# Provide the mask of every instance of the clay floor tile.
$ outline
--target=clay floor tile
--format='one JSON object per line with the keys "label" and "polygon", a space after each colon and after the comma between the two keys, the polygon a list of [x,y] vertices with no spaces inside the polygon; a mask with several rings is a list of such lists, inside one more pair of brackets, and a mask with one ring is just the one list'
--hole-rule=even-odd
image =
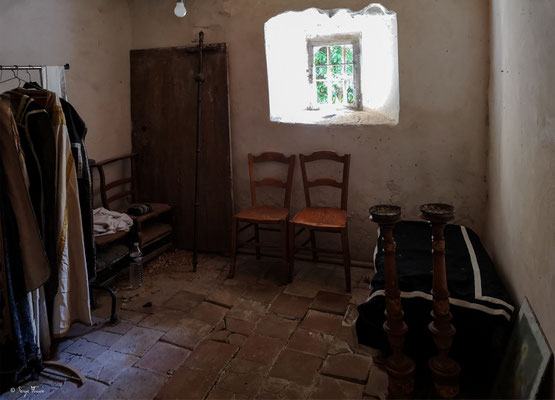
{"label": "clay floor tile", "polygon": [[139,327],[133,327],[129,332],[124,335],[110,347],[110,350],[128,354],[140,357],[145,354],[148,349],[154,345],[163,334],[163,332],[155,330]]}
{"label": "clay floor tile", "polygon": [[166,301],[163,305],[166,308],[178,310],[186,312],[189,311],[200,304],[204,300],[204,296],[199,294],[186,291],[182,290]]}
{"label": "clay floor tile", "polygon": [[229,311],[227,314],[228,317],[236,319],[249,321],[253,322],[257,322],[262,318],[266,311],[267,305],[251,300],[240,298],[235,304]]}
{"label": "clay floor tile", "polygon": [[272,364],[286,343],[284,339],[273,338],[256,334],[251,334],[243,345],[237,356],[239,358],[264,364]]}
{"label": "clay floor tile", "polygon": [[296,296],[289,295],[282,293],[272,304],[269,311],[275,314],[289,318],[295,319],[299,319],[303,318],[307,311],[309,306],[313,299],[304,297]]}
{"label": "clay floor tile", "polygon": [[255,329],[256,323],[251,321],[243,320],[232,318],[231,319],[228,314],[225,319],[226,329],[232,332],[241,334],[248,335]]}
{"label": "clay floor tile", "polygon": [[268,377],[265,382],[257,398],[260,399],[281,399],[285,400],[296,399],[306,399],[310,392],[310,388],[306,386],[303,386],[293,382],[278,378]]}
{"label": "clay floor tile", "polygon": [[192,350],[204,337],[208,335],[213,326],[205,322],[189,318],[184,318],[177,327],[173,328],[164,334],[161,338],[161,340],[167,342]]}
{"label": "clay floor tile", "polygon": [[137,324],[138,326],[162,331],[166,332],[179,325],[180,321],[185,317],[184,312],[180,310],[168,309],[161,309],[159,312],[149,315]]}
{"label": "clay floor tile", "polygon": [[326,313],[321,312],[313,310],[309,310],[306,316],[302,322],[300,328],[308,330],[323,332],[331,335],[335,335],[338,331],[341,326],[342,322],[342,317],[337,315]]}
{"label": "clay floor tile", "polygon": [[170,375],[177,370],[190,354],[190,350],[185,349],[163,342],[158,342],[133,366],[140,368],[162,375]]}
{"label": "clay floor tile", "polygon": [[173,376],[158,392],[154,398],[159,399],[203,399],[213,385],[217,377],[218,373],[213,371],[205,371],[192,369],[181,367],[175,372]]}
{"label": "clay floor tile", "polygon": [[324,359],[327,357],[328,351],[334,337],[323,333],[304,330],[302,329],[297,329],[293,334],[287,346],[288,349],[305,353]]}
{"label": "clay floor tile", "polygon": [[292,333],[296,328],[298,324],[298,320],[292,320],[284,318],[271,314],[267,314],[258,324],[256,328],[255,333],[266,336],[284,339],[286,340],[290,337]]}
{"label": "clay floor tile", "polygon": [[330,313],[340,315],[344,315],[350,300],[351,296],[349,295],[332,292],[324,291],[319,291],[315,299],[310,308],[316,310]]}
{"label": "clay floor tile", "polygon": [[217,372],[221,370],[235,354],[239,346],[213,341],[203,341],[197,346],[184,363],[183,367]]}
{"label": "clay floor tile", "polygon": [[210,303],[206,302],[202,302],[188,313],[188,317],[202,321],[203,321],[211,325],[214,325],[224,318],[229,309]]}
{"label": "clay floor tile", "polygon": [[315,384],[309,399],[327,399],[331,400],[342,399],[360,399],[363,393],[364,385],[348,382],[343,380],[335,379],[323,376],[319,376]]}
{"label": "clay floor tile", "polygon": [[285,349],[279,356],[270,372],[270,376],[283,379],[294,382],[300,385],[307,386],[311,385],[322,363],[320,358],[310,355],[287,349]]}
{"label": "clay floor tile", "polygon": [[338,378],[361,384],[366,384],[368,377],[369,371],[372,365],[372,358],[356,354],[339,354],[329,356],[325,361],[321,369],[320,374],[328,376]]}
{"label": "clay floor tile", "polygon": [[141,369],[132,367],[124,371],[116,381],[103,393],[102,398],[107,399],[148,399],[153,398],[156,393],[161,389],[167,380],[167,378]]}
{"label": "clay floor tile", "polygon": [[253,373],[241,374],[231,371],[227,371],[219,380],[216,387],[234,393],[240,393],[253,398],[255,397],[263,383],[264,379],[262,375],[254,374]]}

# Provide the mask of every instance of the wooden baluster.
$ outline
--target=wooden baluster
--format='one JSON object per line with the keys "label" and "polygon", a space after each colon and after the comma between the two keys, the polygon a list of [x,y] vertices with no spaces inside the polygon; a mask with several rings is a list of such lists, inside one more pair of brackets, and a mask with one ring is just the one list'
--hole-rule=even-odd
{"label": "wooden baluster", "polygon": [[385,267],[385,278],[386,284],[385,288],[386,300],[386,320],[383,326],[393,353],[387,359],[385,365],[389,377],[388,398],[406,398],[412,396],[414,387],[414,372],[415,366],[413,360],[402,352],[405,336],[408,328],[403,319],[404,314],[402,308],[400,293],[398,283],[395,253],[396,246],[393,235],[393,228],[400,219],[401,211],[400,207],[388,205],[378,205],[370,208],[371,219],[379,225],[383,238],[383,247]]}
{"label": "wooden baluster", "polygon": [[430,222],[432,227],[433,273],[433,309],[432,313],[433,320],[429,325],[429,329],[433,335],[436,346],[438,350],[438,354],[430,359],[428,363],[433,375],[434,383],[437,394],[443,398],[453,398],[459,394],[459,381],[460,365],[448,355],[456,330],[450,322],[452,316],[450,312],[449,298],[450,294],[448,290],[445,262],[445,242],[443,233],[446,223],[454,217],[454,207],[446,204],[426,204],[421,206],[422,218]]}

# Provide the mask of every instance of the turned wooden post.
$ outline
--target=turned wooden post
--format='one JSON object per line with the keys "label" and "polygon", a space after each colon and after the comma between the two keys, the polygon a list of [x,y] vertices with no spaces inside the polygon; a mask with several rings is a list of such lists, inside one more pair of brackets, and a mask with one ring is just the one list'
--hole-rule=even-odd
{"label": "turned wooden post", "polygon": [[438,354],[430,359],[428,363],[433,375],[435,389],[438,395],[444,398],[453,398],[459,394],[459,381],[460,365],[448,355],[456,330],[450,322],[452,316],[450,312],[449,298],[450,294],[448,290],[445,262],[445,242],[443,233],[446,223],[454,217],[454,207],[446,204],[426,204],[420,207],[422,218],[430,222],[432,227],[433,275],[433,309],[432,313],[433,320],[429,325],[429,329],[433,335],[436,346],[438,350]]}
{"label": "turned wooden post", "polygon": [[389,377],[388,398],[404,398],[411,397],[414,389],[414,372],[415,366],[413,360],[402,352],[406,332],[408,329],[403,320],[403,313],[398,282],[395,254],[396,245],[393,235],[393,228],[400,219],[401,211],[400,207],[388,205],[378,205],[370,208],[371,219],[379,225],[383,239],[383,248],[385,269],[386,320],[383,326],[393,353],[387,358],[385,365]]}

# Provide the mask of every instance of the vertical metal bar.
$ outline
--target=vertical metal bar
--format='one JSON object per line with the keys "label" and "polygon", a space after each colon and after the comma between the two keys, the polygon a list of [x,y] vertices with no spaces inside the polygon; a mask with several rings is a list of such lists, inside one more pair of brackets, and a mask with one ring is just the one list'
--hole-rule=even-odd
{"label": "vertical metal bar", "polygon": [[193,271],[196,272],[198,263],[197,243],[198,239],[198,209],[199,205],[198,200],[199,161],[200,156],[201,120],[202,110],[201,106],[202,98],[202,93],[201,86],[205,79],[203,72],[203,43],[204,35],[203,31],[199,31],[199,56],[198,73],[195,77],[195,81],[197,82],[197,107],[196,140],[195,168],[194,189],[194,197],[193,234],[193,254],[192,259]]}

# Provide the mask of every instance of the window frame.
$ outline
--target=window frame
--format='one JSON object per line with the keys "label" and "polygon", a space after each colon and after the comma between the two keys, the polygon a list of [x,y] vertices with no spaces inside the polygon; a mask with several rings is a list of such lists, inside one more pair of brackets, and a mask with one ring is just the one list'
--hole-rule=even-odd
{"label": "window frame", "polygon": [[[354,33],[352,34],[334,34],[307,38],[308,66],[308,81],[311,88],[311,98],[307,106],[307,110],[318,110],[322,109],[337,110],[345,109],[358,110],[362,110],[361,74],[360,55],[360,47],[361,33]],[[324,46],[331,47],[339,45],[352,45],[353,57],[353,91],[354,101],[352,105],[344,104],[332,105],[334,104],[322,104],[318,103],[315,96],[316,88],[314,74],[315,69],[314,58],[314,48]]]}

